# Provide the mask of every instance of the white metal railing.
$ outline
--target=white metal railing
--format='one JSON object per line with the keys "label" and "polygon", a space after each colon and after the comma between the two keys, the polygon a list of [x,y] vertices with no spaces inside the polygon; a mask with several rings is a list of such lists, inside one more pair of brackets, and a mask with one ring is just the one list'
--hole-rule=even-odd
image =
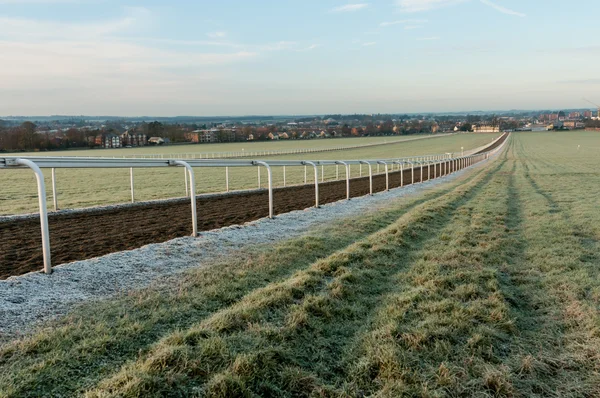
{"label": "white metal railing", "polygon": [[[393,159],[365,160],[324,160],[316,161],[294,160],[205,160],[193,159],[189,160],[171,159],[129,159],[66,157],[0,157],[0,169],[23,168],[30,168],[35,174],[37,182],[42,238],[44,273],[52,272],[48,223],[48,213],[46,203],[46,190],[42,168],[52,168],[52,177],[53,203],[56,211],[58,207],[56,191],[55,168],[130,168],[131,197],[134,202],[134,168],[184,167],[186,196],[191,197],[192,229],[192,236],[198,236],[194,167],[223,167],[227,169],[232,167],[264,167],[267,171],[268,183],[269,217],[274,218],[272,167],[283,167],[285,180],[285,167],[305,167],[305,185],[307,176],[307,167],[312,167],[314,171],[315,199],[315,207],[319,208],[319,166],[323,172],[323,166],[336,166],[343,165],[346,169],[346,199],[350,199],[350,165],[367,165],[369,173],[369,194],[373,196],[373,166],[385,165],[386,190],[389,190],[389,166],[396,166],[401,175],[400,187],[404,186],[404,172],[408,170],[404,165],[409,165],[411,172],[411,184],[415,184],[415,165],[420,169],[420,182],[423,182],[424,167],[428,168],[428,180],[432,179],[430,167],[434,166],[434,178],[442,177],[480,161],[488,159],[490,155],[497,152],[504,147],[508,137],[503,144],[490,151],[458,157],[454,157],[450,154],[440,155],[431,155]],[[438,177],[437,168],[441,171]],[[362,169],[359,176],[362,177]]]}

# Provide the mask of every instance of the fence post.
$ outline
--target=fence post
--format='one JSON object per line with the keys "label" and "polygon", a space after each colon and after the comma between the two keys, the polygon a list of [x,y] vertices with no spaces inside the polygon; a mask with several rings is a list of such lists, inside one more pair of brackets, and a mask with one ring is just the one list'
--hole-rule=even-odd
{"label": "fence post", "polygon": [[188,174],[187,169],[184,168],[184,172],[185,186],[185,197],[189,197],[188,180]]}
{"label": "fence post", "polygon": [[338,165],[340,164],[344,165],[346,170],[346,196],[347,200],[350,200],[350,165],[342,161],[336,161],[336,167],[340,166]]}
{"label": "fence post", "polygon": [[304,169],[304,184],[307,184],[307,167],[305,164]]}
{"label": "fence post", "polygon": [[321,165],[321,182],[324,182],[324,165]]}
{"label": "fence post", "polygon": [[134,197],[134,176],[133,167],[131,167],[130,170],[130,178],[131,196],[131,201],[133,204],[135,200]]}
{"label": "fence post", "polygon": [[318,167],[315,163],[307,161],[302,162],[306,165],[310,165],[313,166],[314,170],[315,184],[315,207],[319,209],[319,188],[318,171]]}
{"label": "fence post", "polygon": [[183,166],[187,170],[189,177],[190,183],[189,188],[189,192],[191,199],[191,205],[192,217],[193,229],[192,236],[198,236],[197,215],[196,199],[195,190],[195,178],[193,168],[187,163],[181,160],[175,160],[173,161],[169,161],[170,164]]}
{"label": "fence post", "polygon": [[261,161],[255,161],[254,164],[255,164],[260,167],[260,166],[264,166],[267,170],[268,176],[268,190],[269,210],[269,218],[273,219],[274,218],[273,195],[272,174],[272,170],[270,166],[265,162]]}
{"label": "fence post", "polygon": [[369,176],[370,194],[372,197],[373,193],[373,180],[372,165],[367,161],[360,161],[360,164],[367,164],[369,168]]}
{"label": "fence post", "polygon": [[43,173],[39,167],[33,162],[27,159],[15,159],[16,164],[28,167],[35,173],[37,183],[39,204],[41,229],[42,245],[44,269],[44,273],[49,274],[52,272],[50,245],[50,239],[47,207],[46,202],[46,191]]}
{"label": "fence post", "polygon": [[387,162],[383,162],[382,160],[382,162],[385,166],[386,184],[386,191],[389,191],[389,173],[388,166]]}
{"label": "fence post", "polygon": [[51,172],[52,180],[53,203],[55,213],[57,210],[58,212],[58,201],[57,196],[56,185],[55,168],[52,168]]}
{"label": "fence post", "polygon": [[400,171],[401,175],[401,185],[399,186],[403,187],[404,185],[404,165],[403,161],[402,163],[399,162]]}

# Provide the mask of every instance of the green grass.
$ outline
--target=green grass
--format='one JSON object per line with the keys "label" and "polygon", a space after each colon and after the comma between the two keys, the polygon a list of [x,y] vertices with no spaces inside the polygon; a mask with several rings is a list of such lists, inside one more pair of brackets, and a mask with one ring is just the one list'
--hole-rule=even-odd
{"label": "green grass", "polygon": [[[59,208],[64,209],[123,203],[130,201],[129,169],[56,169]],[[460,152],[462,146],[466,149],[479,147],[490,142],[498,134],[461,134],[456,135],[381,146],[311,154],[272,157],[268,159],[376,159],[449,152]],[[0,215],[37,212],[37,190],[33,173],[29,170],[0,170]],[[185,193],[183,168],[161,168],[159,169],[135,169],[135,192],[137,201],[182,197]],[[149,147],[134,149],[56,152],[49,155],[122,156],[127,153],[142,153],[174,151],[188,152],[195,151],[206,151],[208,147],[217,150],[227,150],[228,145],[234,150],[245,144],[221,144],[223,145],[195,145],[177,146],[165,148]],[[225,170],[221,168],[204,168],[196,170],[196,193],[225,192]],[[278,149],[288,149],[295,146],[304,147],[309,143],[318,143],[322,146],[345,145],[353,145],[384,141],[383,136],[374,138],[326,140],[274,143],[251,143],[258,148],[271,149],[273,145],[279,145]],[[257,168],[230,168],[230,190],[236,190],[257,188]],[[304,183],[304,167],[295,167],[286,169],[287,185]],[[48,205],[52,208],[52,197],[50,171],[45,169]],[[283,170],[277,167],[274,171],[274,185],[283,186]],[[325,180],[331,180],[336,178],[336,167],[332,166],[325,168]],[[266,171],[262,170],[261,187],[267,187]],[[359,176],[359,167],[353,167],[352,172],[353,176]],[[340,177],[344,177],[344,170],[340,170]]]}
{"label": "green grass", "polygon": [[0,396],[61,396],[84,395],[90,397],[210,396],[215,397],[245,396],[518,397],[591,397],[600,395],[600,244],[600,174],[596,171],[600,136],[586,133],[514,133],[507,151],[497,160],[459,180],[395,202],[373,212],[321,227],[308,235],[269,247],[262,246],[244,251],[225,262],[188,273],[166,290],[156,287],[82,308],[29,337],[0,347]]}

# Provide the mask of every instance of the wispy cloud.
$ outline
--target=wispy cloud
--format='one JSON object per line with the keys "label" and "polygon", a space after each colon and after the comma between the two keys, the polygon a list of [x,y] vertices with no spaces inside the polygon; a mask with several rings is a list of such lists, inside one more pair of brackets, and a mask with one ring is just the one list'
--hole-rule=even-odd
{"label": "wispy cloud", "polygon": [[321,46],[318,44],[313,44],[307,47],[296,50],[296,51],[300,52],[304,52],[311,51]]}
{"label": "wispy cloud", "polygon": [[428,37],[418,38],[415,40],[420,41],[433,41],[438,40],[441,38],[437,36],[431,36],[433,37]]}
{"label": "wispy cloud", "polygon": [[596,85],[600,84],[600,79],[598,78],[591,78],[587,79],[569,80],[565,80],[557,81],[557,83],[562,84],[567,84],[588,85]]}
{"label": "wispy cloud", "polygon": [[292,50],[297,46],[297,42],[287,41],[278,41],[280,42],[271,43],[263,45],[258,46],[259,50],[269,51],[273,51]]}
{"label": "wispy cloud", "polygon": [[121,18],[96,22],[82,23],[62,23],[51,21],[45,21],[21,18],[14,18],[0,17],[0,35],[9,38],[32,39],[52,39],[61,38],[70,39],[74,38],[81,39],[104,36],[126,31],[135,25],[148,22],[151,18],[150,11],[142,7],[126,8],[126,15]]}
{"label": "wispy cloud", "polygon": [[223,31],[218,31],[214,32],[211,32],[207,33],[207,36],[214,39],[221,39],[226,37],[227,35],[227,33]]}
{"label": "wispy cloud", "polygon": [[399,20],[393,21],[381,22],[379,26],[381,27],[385,27],[402,24],[407,24],[416,25],[423,24],[428,22],[428,20],[422,19],[407,19],[403,20]]}
{"label": "wispy cloud", "polygon": [[356,3],[354,4],[348,4],[331,9],[330,12],[334,13],[353,12],[369,7],[369,3]]}
{"label": "wispy cloud", "polygon": [[494,3],[489,0],[480,0],[480,2],[502,13],[519,17],[524,18],[522,17],[526,17],[526,14],[512,10]]}
{"label": "wispy cloud", "polygon": [[416,12],[420,12],[427,11],[449,6],[459,4],[469,0],[396,0],[396,5],[400,11],[409,13]]}
{"label": "wispy cloud", "polygon": [[406,30],[411,30],[418,29],[424,27],[421,25],[408,25],[403,28]]}

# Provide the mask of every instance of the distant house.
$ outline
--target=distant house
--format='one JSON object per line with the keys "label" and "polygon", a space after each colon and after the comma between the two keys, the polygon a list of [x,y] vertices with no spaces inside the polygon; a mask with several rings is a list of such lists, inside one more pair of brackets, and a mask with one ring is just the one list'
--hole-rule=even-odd
{"label": "distant house", "polygon": [[483,125],[479,125],[477,126],[473,126],[473,132],[478,133],[499,133],[500,131],[500,126]]}
{"label": "distant house", "polygon": [[121,136],[123,146],[144,146],[148,144],[147,136],[145,134],[137,132],[130,130],[126,130]]}
{"label": "distant house", "polygon": [[165,142],[163,138],[161,137],[150,137],[152,138],[148,139],[148,144],[153,145],[163,145]]}
{"label": "distant house", "polygon": [[122,141],[120,136],[116,134],[112,133],[108,133],[110,134],[105,134],[103,138],[104,145],[102,146],[105,148],[118,148],[122,147]]}

